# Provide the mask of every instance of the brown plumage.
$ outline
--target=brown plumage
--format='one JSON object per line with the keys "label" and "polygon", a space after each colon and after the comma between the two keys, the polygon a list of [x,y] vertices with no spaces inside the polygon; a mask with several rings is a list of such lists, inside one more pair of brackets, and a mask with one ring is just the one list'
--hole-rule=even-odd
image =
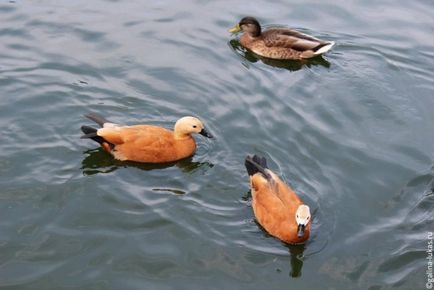
{"label": "brown plumage", "polygon": [[271,235],[289,244],[298,244],[303,243],[309,238],[311,229],[310,212],[309,208],[288,185],[283,182],[277,175],[267,168],[266,159],[254,155],[253,157],[247,156],[245,162],[246,168],[250,177],[250,183],[252,195],[252,206],[256,219],[263,228]]}
{"label": "brown plumage", "polygon": [[274,59],[286,59],[297,60],[315,57],[315,56],[323,54],[332,48],[335,42],[330,41],[324,41],[294,30],[283,28],[272,28],[262,32],[259,22],[254,17],[245,17],[235,26],[228,32],[235,33],[240,31],[244,32],[240,39],[241,45],[247,49],[261,56]]}
{"label": "brown plumage", "polygon": [[82,130],[85,134],[80,138],[89,138],[97,142],[116,159],[123,161],[127,160],[148,163],[162,163],[176,161],[193,155],[196,149],[196,143],[192,135],[197,133],[212,139],[211,135],[206,131],[201,121],[197,118],[188,116],[179,119],[176,123],[173,131],[161,127],[150,125],[140,125],[124,126],[112,123],[106,119],[94,113],[84,115],[99,124],[102,128],[98,129],[87,126],[82,126]]}

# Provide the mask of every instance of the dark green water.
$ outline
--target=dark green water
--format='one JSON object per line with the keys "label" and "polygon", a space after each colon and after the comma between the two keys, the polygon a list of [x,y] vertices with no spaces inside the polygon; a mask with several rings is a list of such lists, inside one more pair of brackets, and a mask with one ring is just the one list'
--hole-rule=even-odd
{"label": "dark green water", "polygon": [[[434,6],[432,1],[336,1],[332,4],[315,1],[249,1],[2,1],[0,3],[0,289],[370,289],[425,289],[427,264],[427,233],[433,231],[434,135]],[[150,166],[115,162],[91,142],[79,139],[81,124],[91,124],[81,115],[90,111],[100,112],[119,124],[151,123],[170,127],[180,116],[192,114],[201,118],[216,137],[213,141],[198,137],[198,153],[191,159],[167,166]],[[261,230],[254,221],[243,160],[247,152],[266,155],[273,169],[285,178],[311,207],[314,217],[312,239],[303,247],[287,247]],[[268,63],[243,52],[227,30],[244,15],[255,15],[266,25],[276,24],[294,27],[318,37],[338,42],[335,48],[322,59],[306,63]]]}

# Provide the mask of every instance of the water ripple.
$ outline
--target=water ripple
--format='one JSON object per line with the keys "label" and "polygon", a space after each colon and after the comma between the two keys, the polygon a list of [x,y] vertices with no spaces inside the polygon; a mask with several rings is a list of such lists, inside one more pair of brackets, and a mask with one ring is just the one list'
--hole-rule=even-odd
{"label": "water ripple", "polygon": [[[179,5],[171,2],[101,1],[91,4],[80,0],[57,4],[13,2],[0,4],[0,59],[1,120],[0,180],[1,186],[0,269],[1,285],[24,289],[163,289],[182,288],[197,289],[238,288],[279,289],[290,283],[301,289],[345,289],[422,288],[426,235],[433,222],[432,206],[433,171],[424,169],[432,166],[434,156],[429,144],[433,137],[433,72],[432,7],[423,1],[398,1],[392,8],[388,2],[369,1],[324,3],[276,1],[273,5],[261,0],[252,5],[191,0]],[[90,111],[100,112],[113,121],[125,124],[147,123],[170,127],[182,115],[197,115],[216,137],[213,141],[198,137],[198,151],[192,158],[166,165],[150,165],[116,161],[94,144],[79,139],[81,125],[87,122],[82,115]],[[244,157],[252,152],[266,156],[272,169],[294,188],[313,210],[313,236],[305,246],[287,246],[267,234],[255,221],[251,207],[247,176],[243,164]],[[258,58],[241,48],[226,30],[244,15],[255,15],[266,25],[285,25],[337,43],[333,50],[321,58],[305,62],[277,62]]]}

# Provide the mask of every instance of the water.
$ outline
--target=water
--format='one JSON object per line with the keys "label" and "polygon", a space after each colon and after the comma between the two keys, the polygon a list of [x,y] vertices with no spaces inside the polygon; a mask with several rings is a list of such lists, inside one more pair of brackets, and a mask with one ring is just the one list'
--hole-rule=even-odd
{"label": "water", "polygon": [[[431,1],[335,1],[334,5],[312,1],[272,2],[171,1],[148,3],[141,1],[3,1],[0,5],[0,133],[0,287],[6,289],[425,289],[427,233],[433,230],[434,135],[433,124],[434,7]],[[155,166],[116,162],[89,141],[79,139],[81,124],[90,124],[82,115],[90,111],[98,112],[119,123],[150,123],[171,127],[177,118],[189,114],[199,116],[216,137],[213,141],[198,137],[198,152],[192,159],[164,166]],[[243,160],[247,153],[265,154],[273,170],[285,178],[311,207],[314,217],[312,239],[304,246],[288,247],[266,234],[254,221]],[[325,57],[304,63],[260,61],[242,50],[227,30],[245,15],[256,15],[264,25],[287,25],[338,44]]]}

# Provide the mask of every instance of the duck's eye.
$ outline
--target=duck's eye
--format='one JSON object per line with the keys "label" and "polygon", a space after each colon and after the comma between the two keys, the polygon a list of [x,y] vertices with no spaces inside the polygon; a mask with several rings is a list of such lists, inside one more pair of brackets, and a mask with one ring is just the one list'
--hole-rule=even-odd
{"label": "duck's eye", "polygon": [[193,128],[197,128],[197,126],[195,125],[193,125]]}

